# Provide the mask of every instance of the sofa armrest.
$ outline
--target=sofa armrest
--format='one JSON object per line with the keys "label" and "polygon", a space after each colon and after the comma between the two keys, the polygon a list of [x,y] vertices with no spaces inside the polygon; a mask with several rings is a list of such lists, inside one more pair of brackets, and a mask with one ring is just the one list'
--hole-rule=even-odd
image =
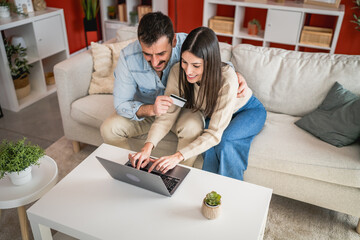
{"label": "sofa armrest", "polygon": [[71,109],[71,104],[76,100],[83,97],[88,95],[88,91],[91,79],[91,75],[93,71],[93,62],[92,57],[90,51],[85,51],[59,63],[54,66],[54,74],[57,88],[57,92],[61,114],[65,135],[66,136],[68,132],[70,132],[74,126],[74,120],[72,120],[70,115]]}

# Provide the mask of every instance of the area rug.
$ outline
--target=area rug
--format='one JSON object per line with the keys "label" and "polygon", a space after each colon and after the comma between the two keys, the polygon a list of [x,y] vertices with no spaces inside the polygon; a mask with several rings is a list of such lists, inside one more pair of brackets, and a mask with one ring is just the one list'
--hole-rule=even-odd
{"label": "area rug", "polygon": [[[356,233],[355,229],[357,224],[358,218],[308,204],[279,196],[273,195],[270,205],[264,237],[265,240],[314,240],[327,240],[331,239],[342,240],[360,240],[360,235]],[[57,163],[59,170],[59,181],[65,176],[92,152],[96,149],[96,147],[87,145],[82,148],[80,152],[75,154],[72,149],[72,143],[63,136],[46,150],[46,154],[54,159]],[[21,240],[20,228],[16,209],[6,209],[1,211],[0,228],[0,240]],[[62,239],[57,237],[54,239]],[[27,208],[31,206],[30,203]]]}

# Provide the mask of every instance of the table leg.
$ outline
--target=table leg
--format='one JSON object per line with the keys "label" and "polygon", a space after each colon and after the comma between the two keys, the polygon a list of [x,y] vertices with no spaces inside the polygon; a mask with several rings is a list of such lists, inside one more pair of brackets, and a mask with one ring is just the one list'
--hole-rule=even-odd
{"label": "table leg", "polygon": [[29,239],[28,228],[27,219],[26,215],[25,206],[17,207],[18,213],[20,224],[22,238],[23,240],[27,240]]}
{"label": "table leg", "polygon": [[0,210],[0,220],[1,218],[1,208]]}
{"label": "table leg", "polygon": [[38,223],[33,220],[30,219],[31,228],[33,233],[34,239],[37,240],[53,240],[50,228],[45,226]]}
{"label": "table leg", "polygon": [[76,141],[74,141],[72,142],[73,146],[73,149],[74,153],[78,153],[80,151],[81,147],[80,146],[80,142]]}

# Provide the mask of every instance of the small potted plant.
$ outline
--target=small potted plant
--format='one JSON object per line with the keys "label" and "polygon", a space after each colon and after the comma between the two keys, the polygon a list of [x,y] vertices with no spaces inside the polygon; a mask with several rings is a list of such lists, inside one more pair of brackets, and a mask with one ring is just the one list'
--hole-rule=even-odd
{"label": "small potted plant", "polygon": [[[355,26],[355,29],[359,31],[360,31],[360,14],[359,16],[355,13],[353,13],[353,16],[354,20],[349,21],[353,23],[354,23],[358,26]],[[355,0],[354,3],[355,3],[355,7],[352,7],[352,9],[357,9],[357,11],[360,11],[360,0]]]}
{"label": "small potted plant", "polygon": [[97,31],[97,25],[96,18],[98,14],[99,10],[99,4],[98,0],[81,0],[81,4],[84,12],[85,18],[83,19],[85,32],[86,31]]}
{"label": "small potted plant", "polygon": [[4,37],[4,44],[6,52],[8,62],[12,78],[14,82],[17,98],[20,99],[26,96],[30,93],[29,77],[31,65],[28,64],[28,60],[26,58],[27,52],[27,48],[22,47],[21,44],[15,45],[17,46],[12,45],[8,39]]}
{"label": "small potted plant", "polygon": [[33,145],[29,142],[25,143],[26,138],[24,138],[16,142],[13,142],[5,140],[0,144],[0,179],[5,176],[5,174],[9,176],[13,184],[17,185],[21,185],[26,183],[32,179],[31,171],[31,167],[34,165],[39,165],[39,159],[44,156],[44,150],[37,145]]}
{"label": "small potted plant", "polygon": [[260,30],[261,30],[261,26],[259,20],[258,20],[254,18],[253,20],[252,18],[252,20],[248,22],[248,34],[251,35],[257,35]]}
{"label": "small potted plant", "polygon": [[214,191],[208,193],[204,199],[203,202],[201,210],[202,210],[202,214],[207,218],[211,220],[212,219],[214,219],[218,217],[220,213],[221,199],[221,195]]}
{"label": "small potted plant", "polygon": [[11,3],[10,3],[6,0],[0,0],[0,18],[6,18],[10,17],[10,13],[12,5]]}
{"label": "small potted plant", "polygon": [[24,14],[19,11],[13,2],[11,2],[8,0],[0,0],[0,18],[6,18],[10,17],[10,13],[12,12],[18,14],[27,16],[26,15],[28,14]]}
{"label": "small potted plant", "polygon": [[116,7],[114,6],[108,6],[107,8],[108,14],[108,18],[111,19],[116,19]]}

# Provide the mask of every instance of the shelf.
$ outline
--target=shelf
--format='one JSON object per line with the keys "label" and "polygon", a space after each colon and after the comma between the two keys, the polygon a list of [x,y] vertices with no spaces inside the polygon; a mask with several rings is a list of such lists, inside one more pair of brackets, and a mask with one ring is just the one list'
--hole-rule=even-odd
{"label": "shelf", "polygon": [[214,33],[219,36],[230,37],[234,37],[234,35],[233,34],[229,34],[216,32]]}
{"label": "shelf", "polygon": [[0,103],[3,108],[16,112],[53,93],[56,91],[56,85],[46,85],[44,73],[52,70],[55,64],[68,58],[69,53],[63,9],[47,8],[46,10],[30,13],[28,17],[20,16],[13,16],[5,21],[0,18],[0,30],[5,37],[9,38],[13,36],[19,36],[24,39],[27,49],[27,57],[28,63],[32,65],[30,69],[29,81],[30,85],[30,94],[23,98],[17,100],[14,84],[10,72],[4,47],[2,35],[0,35]]}
{"label": "shelf", "polygon": [[244,39],[246,39],[260,41],[264,41],[264,31],[262,30],[259,31],[258,35],[249,35],[248,32],[247,28],[242,28],[241,27],[240,32],[236,37]]}
{"label": "shelf", "polygon": [[298,44],[299,47],[305,47],[309,48],[318,49],[326,50],[330,51],[332,49],[329,47],[324,47],[312,45],[304,44]]}
{"label": "shelf", "polygon": [[[219,36],[224,36],[233,38],[231,44],[235,45],[242,42],[242,40],[252,40],[262,42],[262,46],[268,46],[271,44],[276,44],[294,46],[295,51],[302,47],[307,47],[322,50],[326,50],[334,54],[344,15],[344,5],[342,5],[337,9],[326,7],[309,5],[292,1],[286,1],[283,3],[278,3],[272,0],[264,1],[236,0],[204,0],[203,21],[203,26],[208,26],[210,19],[218,14],[218,6],[235,6],[234,20],[234,34],[215,33]],[[300,44],[300,40],[301,32],[307,18],[307,14],[323,15],[328,16],[334,16],[335,25],[333,31],[333,35],[332,42],[330,47],[324,47],[304,44]],[[257,36],[248,35],[244,22],[246,12],[250,10],[247,8],[256,9],[261,9],[266,10],[266,18],[263,31],[262,29]]]}
{"label": "shelf", "polygon": [[[117,0],[100,0],[100,10],[101,22],[103,31],[102,32],[104,41],[110,40],[112,38],[116,37],[116,32],[118,27],[122,25],[130,26],[130,12],[137,11],[137,6],[141,4],[141,0],[126,0],[126,9],[127,21],[125,22],[118,20],[118,13],[115,19],[109,19],[107,13],[107,6],[117,6]],[[151,0],[152,12],[160,11],[166,15],[168,14],[168,0]]]}

